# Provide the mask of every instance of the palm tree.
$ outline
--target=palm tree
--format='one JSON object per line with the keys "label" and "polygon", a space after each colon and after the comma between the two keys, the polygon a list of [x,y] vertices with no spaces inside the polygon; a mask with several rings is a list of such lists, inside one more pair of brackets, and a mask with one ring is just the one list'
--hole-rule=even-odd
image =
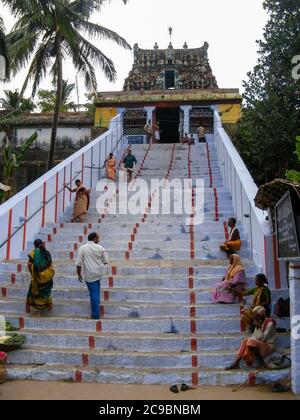
{"label": "palm tree", "polygon": [[116,70],[112,61],[99,49],[85,38],[82,33],[96,39],[108,39],[127,49],[131,48],[127,42],[115,32],[90,21],[93,12],[100,9],[103,4],[110,0],[46,0],[3,0],[4,4],[8,6],[13,14],[18,19],[9,37],[11,44],[13,70],[16,72],[31,61],[28,73],[23,88],[25,89],[29,81],[33,79],[32,93],[34,97],[41,80],[47,73],[51,65],[51,72],[56,82],[56,101],[53,120],[48,165],[48,169],[52,168],[55,148],[56,136],[62,97],[63,60],[68,57],[72,59],[75,69],[84,77],[86,88],[90,91],[97,92],[97,84],[95,70],[95,66],[100,66],[108,80],[112,81],[116,80]]}
{"label": "palm tree", "polygon": [[[56,98],[56,90],[51,90],[39,89],[38,94],[39,101],[37,104],[41,111],[47,113],[53,113],[55,108]],[[76,111],[76,107],[75,103],[71,100],[71,96],[75,88],[75,83],[69,84],[67,80],[62,80],[62,97],[60,109],[60,112],[67,112],[71,110]],[[55,83],[53,83],[53,84],[55,88]]]}
{"label": "palm tree", "polygon": [[32,112],[35,108],[36,107],[32,100],[29,98],[24,98],[19,92],[17,88],[15,91],[9,90],[4,90],[4,97],[0,98],[0,102],[5,110],[11,111]]}
{"label": "palm tree", "polygon": [[[8,51],[7,40],[6,38],[4,25],[2,17],[0,15],[0,56],[2,56],[4,58],[5,62],[5,69],[4,79],[7,79],[9,75],[9,64]],[[2,65],[1,61],[0,63],[0,67]],[[1,77],[1,72],[0,75]]]}

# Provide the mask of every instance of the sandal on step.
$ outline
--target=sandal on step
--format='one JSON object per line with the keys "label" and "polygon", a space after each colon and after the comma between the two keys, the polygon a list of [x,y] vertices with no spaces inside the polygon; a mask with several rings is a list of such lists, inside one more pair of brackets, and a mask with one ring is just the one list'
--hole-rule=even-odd
{"label": "sandal on step", "polygon": [[177,385],[173,385],[170,387],[170,391],[174,393],[179,393],[179,389],[178,389]]}

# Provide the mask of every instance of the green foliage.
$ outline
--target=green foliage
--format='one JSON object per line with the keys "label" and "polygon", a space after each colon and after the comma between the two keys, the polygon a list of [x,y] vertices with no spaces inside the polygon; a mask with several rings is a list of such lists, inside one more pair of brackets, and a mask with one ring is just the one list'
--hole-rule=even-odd
{"label": "green foliage", "polygon": [[270,16],[269,20],[264,30],[264,39],[258,42],[259,48],[258,52],[259,56],[258,62],[252,72],[248,73],[248,81],[244,83],[245,90],[244,95],[245,105],[243,109],[242,117],[237,127],[237,131],[234,141],[247,166],[258,184],[267,182],[277,177],[283,177],[288,169],[294,164],[294,139],[300,132],[299,122],[300,106],[300,100],[296,93],[299,88],[299,81],[294,80],[292,76],[292,59],[300,50],[299,36],[300,30],[300,15],[299,0],[265,0],[263,4]]}
{"label": "green foliage", "polygon": [[[300,171],[292,170],[290,170],[286,172],[286,177],[290,180],[292,181],[300,184]],[[296,153],[299,163],[300,161],[300,136],[297,136],[296,139]]]}
{"label": "green foliage", "polygon": [[0,102],[2,105],[5,110],[13,111],[32,112],[36,107],[32,100],[29,98],[24,98],[19,92],[17,88],[15,91],[9,90],[4,90],[4,97],[0,98]]}
{"label": "green foliage", "polygon": [[26,153],[30,148],[38,136],[37,132],[36,132],[26,140],[20,148],[15,148],[9,141],[4,149],[3,160],[3,173],[4,179],[8,179],[13,177],[15,169],[19,167],[22,160],[23,160]]}
{"label": "green foliage", "polygon": [[[37,104],[41,111],[45,113],[53,113],[55,109],[56,99],[56,89],[48,90],[40,89],[38,92],[38,100]],[[76,106],[74,102],[70,100],[73,92],[75,88],[75,84],[69,84],[67,80],[62,80],[62,97],[60,109],[60,112],[76,111]],[[55,89],[55,84],[53,86]]]}

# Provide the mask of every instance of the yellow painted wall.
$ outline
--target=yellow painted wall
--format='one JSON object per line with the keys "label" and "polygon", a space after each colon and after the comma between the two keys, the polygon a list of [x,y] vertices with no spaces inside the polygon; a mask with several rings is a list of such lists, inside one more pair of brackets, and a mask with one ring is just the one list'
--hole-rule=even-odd
{"label": "yellow painted wall", "polygon": [[[223,104],[218,106],[219,108],[219,112],[222,113],[221,117],[222,123],[236,123],[241,117],[241,105],[239,104],[233,104],[231,105],[227,104]],[[228,112],[224,112],[227,111],[228,109]]]}
{"label": "yellow painted wall", "polygon": [[117,108],[96,108],[95,111],[95,127],[103,127],[108,128],[110,123],[111,119],[115,117],[118,113]]}

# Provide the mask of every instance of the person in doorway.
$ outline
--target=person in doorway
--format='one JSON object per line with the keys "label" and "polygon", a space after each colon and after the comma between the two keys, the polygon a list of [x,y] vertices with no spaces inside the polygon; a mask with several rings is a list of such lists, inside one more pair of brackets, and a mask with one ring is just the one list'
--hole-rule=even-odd
{"label": "person in doorway", "polygon": [[267,367],[263,359],[275,351],[277,335],[275,319],[266,317],[266,311],[264,307],[258,306],[253,309],[255,329],[251,338],[244,338],[237,354],[237,357],[233,364],[226,368],[226,370],[239,369],[240,367],[240,362],[242,359],[246,361],[248,366],[251,366],[256,360],[260,368],[265,368]]}
{"label": "person in doorway", "polygon": [[146,139],[147,144],[150,144],[152,142],[153,134],[153,128],[151,120],[149,119],[145,126],[144,127],[144,131],[146,132],[147,140]]}
{"label": "person in doorway", "polygon": [[254,329],[253,324],[254,319],[253,308],[259,306],[263,307],[266,311],[266,317],[270,316],[271,294],[270,290],[268,287],[268,281],[265,275],[262,273],[256,275],[255,280],[256,287],[245,291],[241,294],[244,296],[248,296],[253,295],[253,298],[251,307],[243,311],[242,310],[241,319],[245,326],[250,329],[250,331]]}
{"label": "person in doorway", "polygon": [[90,192],[92,191],[85,188],[80,180],[76,180],[75,182],[76,188],[72,189],[67,185],[64,186],[72,193],[76,192],[76,196],[73,208],[73,213],[71,221],[71,223],[79,221],[81,224],[85,215],[88,212],[90,203]]}
{"label": "person in doorway", "polygon": [[227,241],[222,245],[220,247],[221,250],[230,254],[240,250],[241,248],[241,244],[240,233],[237,227],[236,226],[236,219],[231,217],[228,221],[228,225],[231,230],[230,233],[230,237],[228,241]]}
{"label": "person in doorway", "polygon": [[234,303],[237,296],[241,297],[242,292],[246,289],[246,281],[244,268],[241,262],[240,256],[236,254],[232,254],[230,257],[230,265],[227,270],[222,282],[218,284],[211,294],[211,299],[213,303],[225,304],[229,304]]}
{"label": "person in doorway", "polygon": [[155,143],[159,143],[160,141],[160,124],[161,123],[157,122],[154,127],[154,135]]}
{"label": "person in doorway", "polygon": [[31,276],[31,281],[27,295],[27,305],[34,308],[37,311],[31,314],[37,316],[52,308],[52,299],[51,295],[53,286],[53,278],[55,273],[50,252],[46,250],[44,242],[40,239],[34,240],[34,249],[29,254],[28,269]]}
{"label": "person in doorway", "polygon": [[206,129],[201,125],[200,125],[197,130],[198,137],[199,139],[199,143],[205,143],[206,141],[205,135],[206,133]]}
{"label": "person in doorway", "polygon": [[129,149],[127,150],[127,154],[125,157],[123,161],[124,166],[127,172],[128,178],[128,183],[130,183],[132,179],[133,169],[134,171],[134,165],[138,164],[137,163],[137,161],[135,157],[132,153],[131,149]]}
{"label": "person in doorway", "polygon": [[100,283],[104,273],[104,268],[108,263],[109,261],[107,253],[103,247],[99,244],[100,240],[99,233],[93,232],[88,237],[88,242],[80,247],[76,263],[79,283],[85,281],[89,291],[91,306],[91,319],[100,319]]}
{"label": "person in doorway", "polygon": [[116,173],[117,169],[116,168],[117,162],[113,155],[113,153],[110,153],[108,158],[105,163],[106,172],[107,176],[108,179],[115,182],[116,180]]}
{"label": "person in doorway", "polygon": [[180,141],[184,144],[190,145],[194,145],[195,143],[193,138],[187,133],[186,132],[182,138],[182,141]]}

